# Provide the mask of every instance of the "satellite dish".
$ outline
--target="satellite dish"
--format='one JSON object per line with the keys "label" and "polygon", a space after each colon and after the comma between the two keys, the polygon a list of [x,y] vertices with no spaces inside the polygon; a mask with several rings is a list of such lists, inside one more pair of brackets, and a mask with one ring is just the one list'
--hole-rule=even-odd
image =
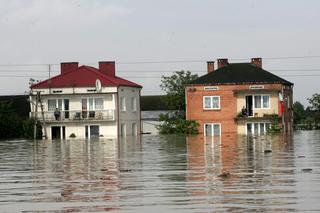
{"label": "satellite dish", "polygon": [[102,88],[101,86],[101,82],[98,78],[95,83],[97,93],[98,92],[100,92]]}

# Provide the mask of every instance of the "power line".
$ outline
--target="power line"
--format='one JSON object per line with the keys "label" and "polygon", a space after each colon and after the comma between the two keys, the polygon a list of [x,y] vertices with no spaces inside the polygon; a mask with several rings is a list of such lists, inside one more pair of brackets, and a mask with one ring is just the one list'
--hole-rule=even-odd
{"label": "power line", "polygon": [[[174,63],[201,63],[206,62],[211,60],[209,59],[197,59],[193,60],[169,60],[149,61],[122,61],[116,62],[116,64],[155,64]],[[316,55],[308,56],[304,55],[306,56],[289,56],[269,57],[262,57],[263,60],[279,60],[298,59],[307,59],[320,58],[320,55]],[[42,66],[55,65],[59,65],[61,64],[53,63],[46,63],[48,64],[41,63],[37,64],[35,63],[33,64],[0,64],[1,67],[21,66]],[[252,58],[229,58],[229,60],[249,60]],[[97,64],[97,62],[91,62],[89,63],[83,63],[86,64]]]}

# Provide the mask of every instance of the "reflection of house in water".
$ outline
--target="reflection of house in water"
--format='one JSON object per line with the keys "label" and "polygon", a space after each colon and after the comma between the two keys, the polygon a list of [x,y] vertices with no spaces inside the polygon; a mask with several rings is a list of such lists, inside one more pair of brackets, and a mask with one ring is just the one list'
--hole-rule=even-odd
{"label": "reflection of house in water", "polygon": [[[38,144],[34,154],[34,163],[38,170],[45,171],[34,177],[40,182],[45,182],[48,193],[45,197],[41,194],[35,195],[33,199],[40,202],[54,202],[58,201],[63,202],[77,202],[81,203],[81,207],[74,206],[69,208],[65,207],[66,212],[77,211],[102,211],[118,209],[117,202],[120,198],[119,192],[120,188],[120,172],[118,156],[118,144],[117,140],[101,140],[99,141],[75,141],[53,142],[55,143],[48,142],[44,145]],[[104,202],[104,204],[94,205],[87,201]]]}
{"label": "reflection of house in water", "polygon": [[[287,158],[291,148],[290,136],[286,135],[253,137],[240,136],[236,134],[225,134],[220,138],[215,137],[193,136],[187,138],[188,164],[188,168],[189,172],[187,177],[188,191],[192,196],[202,196],[197,199],[200,202],[214,204],[215,209],[223,212],[231,209],[235,206],[240,206],[245,209],[254,202],[257,206],[266,206],[268,207],[281,204],[285,205],[292,202],[282,195],[284,194],[290,198],[294,198],[294,191],[288,190],[283,186],[295,184],[292,175],[293,171],[292,166],[294,159]],[[226,177],[218,177],[224,172],[228,172],[231,174]],[[264,153],[271,148],[272,153]],[[270,200],[270,195],[275,198]],[[287,176],[292,178],[286,178]]]}
{"label": "reflection of house in water", "polygon": [[263,69],[262,68],[262,58],[252,58],[251,63],[229,63],[227,59],[218,59],[218,69],[214,70],[214,62],[208,62],[208,73],[195,80],[186,86],[186,117],[190,120],[195,120],[200,124],[199,128],[199,132],[207,136],[229,133],[248,134],[265,134],[271,123],[275,123],[283,128],[285,132],[292,130],[292,118],[293,84]]}

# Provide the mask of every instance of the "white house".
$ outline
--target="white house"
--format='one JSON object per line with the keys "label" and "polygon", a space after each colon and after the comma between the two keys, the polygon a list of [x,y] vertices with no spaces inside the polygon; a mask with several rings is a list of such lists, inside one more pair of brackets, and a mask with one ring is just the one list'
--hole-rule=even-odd
{"label": "white house", "polygon": [[[61,63],[61,74],[36,84],[31,85],[30,89],[31,117],[37,117],[42,124],[46,131],[49,139],[66,139],[73,135],[77,138],[85,138],[102,137],[113,138],[119,135],[136,135],[141,133],[140,96],[142,86],[127,80],[120,78],[115,75],[115,62],[99,62],[99,69],[84,65],[79,67],[77,62]],[[43,109],[41,111],[41,104]]]}

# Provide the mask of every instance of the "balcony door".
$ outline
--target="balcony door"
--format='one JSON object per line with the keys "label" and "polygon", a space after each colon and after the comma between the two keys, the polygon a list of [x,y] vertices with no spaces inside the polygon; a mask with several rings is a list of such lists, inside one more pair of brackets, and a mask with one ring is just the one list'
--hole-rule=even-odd
{"label": "balcony door", "polygon": [[246,95],[246,105],[247,115],[249,116],[253,116],[253,97],[252,95],[248,95],[247,97]]}

